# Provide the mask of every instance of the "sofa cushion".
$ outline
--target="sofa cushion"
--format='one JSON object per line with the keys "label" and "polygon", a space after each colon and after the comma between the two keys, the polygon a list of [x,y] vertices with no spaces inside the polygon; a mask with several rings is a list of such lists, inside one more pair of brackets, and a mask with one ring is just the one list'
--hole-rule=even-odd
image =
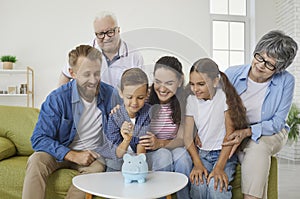
{"label": "sofa cushion", "polygon": [[278,167],[278,163],[277,158],[273,156],[271,159],[270,173],[268,183],[268,194],[267,192],[268,197],[266,198],[278,198]]}
{"label": "sofa cushion", "polygon": [[25,170],[26,164],[28,157],[26,156],[14,156],[9,158],[1,160],[0,163],[0,174],[1,178],[0,183],[0,198],[3,199],[18,199],[22,198],[22,194],[23,182],[25,174]]}
{"label": "sofa cushion", "polygon": [[6,138],[2,137],[0,137],[0,160],[10,157],[16,154],[16,150],[15,146],[11,141]]}
{"label": "sofa cushion", "polygon": [[9,106],[0,106],[0,137],[5,137],[12,141],[16,148],[18,155],[29,155],[33,153],[33,150],[31,146],[30,139],[39,115],[39,110],[34,108],[27,107]]}
{"label": "sofa cushion", "polygon": [[235,174],[234,179],[230,184],[232,187],[232,193],[233,197],[231,198],[235,199],[238,199],[243,198],[243,195],[241,191],[241,166],[239,163],[236,168],[236,170]]}

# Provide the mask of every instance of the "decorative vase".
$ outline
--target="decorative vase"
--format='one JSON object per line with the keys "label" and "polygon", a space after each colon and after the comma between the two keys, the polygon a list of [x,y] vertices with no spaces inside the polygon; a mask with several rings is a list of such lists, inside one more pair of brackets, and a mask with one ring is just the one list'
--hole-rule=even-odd
{"label": "decorative vase", "polygon": [[13,69],[13,63],[11,62],[3,62],[3,69],[6,69],[4,70],[9,69],[9,70]]}

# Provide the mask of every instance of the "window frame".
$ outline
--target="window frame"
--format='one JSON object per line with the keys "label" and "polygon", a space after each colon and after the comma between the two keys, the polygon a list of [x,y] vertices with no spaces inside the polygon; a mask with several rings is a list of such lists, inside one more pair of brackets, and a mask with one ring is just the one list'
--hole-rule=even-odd
{"label": "window frame", "polygon": [[[211,42],[210,40],[211,46],[211,54],[213,58],[214,50],[218,50],[219,49],[214,49],[213,42],[213,22],[215,21],[228,22],[233,22],[244,23],[244,64],[250,63],[250,59],[252,56],[250,51],[251,39],[250,20],[251,11],[250,6],[250,1],[246,0],[246,16],[221,14],[214,14],[210,13],[210,17],[211,31],[210,36],[211,34]],[[235,50],[230,50],[230,46],[228,46],[228,49],[225,51],[228,52],[228,67],[232,66],[230,63],[230,52],[235,52]],[[230,33],[229,31],[228,37],[229,45],[230,45]]]}

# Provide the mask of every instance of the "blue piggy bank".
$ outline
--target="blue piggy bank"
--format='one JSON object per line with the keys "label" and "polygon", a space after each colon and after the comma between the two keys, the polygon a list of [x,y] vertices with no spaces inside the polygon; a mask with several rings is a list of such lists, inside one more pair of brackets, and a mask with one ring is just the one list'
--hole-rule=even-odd
{"label": "blue piggy bank", "polygon": [[148,173],[148,165],[146,161],[146,157],[145,154],[133,155],[125,154],[123,157],[124,162],[122,166],[122,174],[124,177],[125,184],[126,183],[130,183],[136,181],[139,183],[143,183],[146,181],[146,177]]}

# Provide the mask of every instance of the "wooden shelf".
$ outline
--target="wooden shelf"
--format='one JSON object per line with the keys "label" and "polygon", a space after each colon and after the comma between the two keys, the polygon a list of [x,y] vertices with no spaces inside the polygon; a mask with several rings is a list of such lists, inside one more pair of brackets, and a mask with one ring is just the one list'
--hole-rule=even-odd
{"label": "wooden shelf", "polygon": [[0,69],[0,74],[9,75],[9,77],[10,78],[11,78],[10,76],[15,75],[26,75],[27,93],[25,94],[0,94],[0,97],[26,97],[27,105],[29,107],[31,103],[31,107],[34,107],[34,72],[32,68],[31,67],[27,67],[24,69],[20,68],[12,69]]}
{"label": "wooden shelf", "polygon": [[6,70],[0,69],[0,74],[23,74],[27,73],[27,69],[16,69]]}
{"label": "wooden shelf", "polygon": [[25,97],[28,95],[26,94],[0,94],[1,97]]}

